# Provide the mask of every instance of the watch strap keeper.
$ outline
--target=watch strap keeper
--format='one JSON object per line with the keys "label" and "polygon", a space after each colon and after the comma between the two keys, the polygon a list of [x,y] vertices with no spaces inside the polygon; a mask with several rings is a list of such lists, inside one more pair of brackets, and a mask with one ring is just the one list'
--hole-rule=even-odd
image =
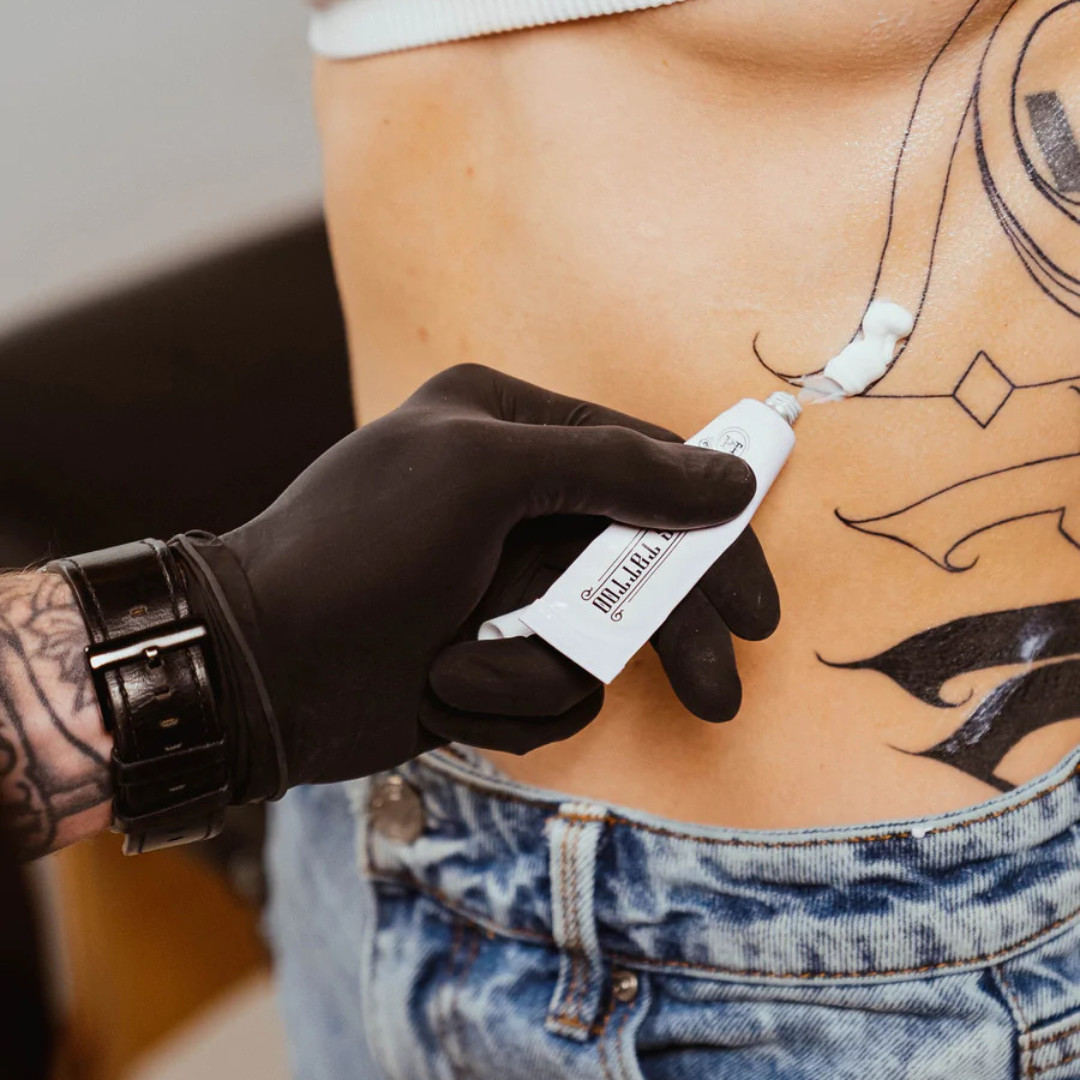
{"label": "watch strap keeper", "polygon": [[58,560],[45,567],[63,574],[73,590],[89,631],[87,659],[106,726],[113,736],[114,827],[125,834],[124,852],[131,854],[205,838],[220,832],[231,793],[226,747],[210,674],[212,640],[205,624],[192,616],[183,580],[171,552],[163,542],[150,539]]}

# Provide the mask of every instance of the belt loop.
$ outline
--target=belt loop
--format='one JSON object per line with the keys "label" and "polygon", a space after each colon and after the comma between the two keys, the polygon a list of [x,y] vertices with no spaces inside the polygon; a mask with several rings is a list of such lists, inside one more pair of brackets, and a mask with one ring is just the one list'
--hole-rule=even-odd
{"label": "belt loop", "polygon": [[599,1012],[604,978],[594,911],[594,889],[597,847],[602,836],[605,814],[593,804],[567,803],[560,806],[558,815],[547,821],[549,848],[553,935],[561,953],[558,979],[545,1022],[546,1031],[580,1042],[586,1041]]}

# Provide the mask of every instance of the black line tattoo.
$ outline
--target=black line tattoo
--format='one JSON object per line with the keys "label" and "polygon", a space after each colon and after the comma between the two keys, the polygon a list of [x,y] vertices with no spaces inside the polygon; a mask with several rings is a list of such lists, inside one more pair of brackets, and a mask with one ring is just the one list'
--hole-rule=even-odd
{"label": "black line tattoo", "polygon": [[[956,561],[958,550],[985,532],[1028,518],[1044,516],[1055,517],[1057,532],[1075,549],[1080,550],[1080,452],[1028,461],[964,479],[923,497],[899,509],[860,519],[835,510],[835,516],[845,525],[860,532],[892,540],[919,553],[944,570],[955,573],[973,569],[979,557],[972,554],[966,563]],[[1080,385],[1063,388],[1080,395]],[[991,404],[984,399],[982,408]]]}
{"label": "black line tattoo", "polygon": [[995,418],[1017,388],[1012,381],[990,357],[985,351],[980,351],[956,384],[952,396],[965,412],[984,430]]}
{"label": "black line tattoo", "polygon": [[[1074,48],[1079,0],[1010,0],[995,17],[982,47],[973,49],[960,32],[987,4],[974,0],[922,76],[900,145],[892,179],[884,241],[865,306],[877,297],[898,302],[912,312],[916,325],[885,375],[857,400],[951,400],[963,417],[992,434],[1022,401],[1031,409],[1061,405],[1063,395],[1080,394],[1080,349],[1057,351],[1037,373],[1023,369],[1029,358],[1002,358],[991,342],[964,354],[936,358],[926,386],[895,393],[888,379],[910,367],[911,344],[925,321],[950,185],[968,175],[1033,289],[1028,310],[1053,315],[1052,307],[1080,319],[1080,138],[1063,96],[1029,60],[1049,40],[1059,56]],[[843,663],[817,655],[820,662],[836,669],[881,673],[929,708],[963,710],[964,720],[948,737],[924,750],[903,751],[944,763],[1003,791],[1013,786],[996,772],[1007,753],[1033,731],[1080,716],[1080,598],[1016,609],[966,616],[915,634],[878,655]],[[1027,449],[1021,460],[969,475],[889,511],[872,515],[834,512],[844,527],[907,547],[949,574],[969,571],[979,563],[978,540],[988,532],[1028,518],[1045,518],[1067,544],[1053,554],[1069,560],[1080,550],[1080,444]],[[756,334],[751,348],[759,364],[787,382],[824,369],[796,370],[797,364],[771,362]],[[984,670],[995,684],[989,693],[965,685],[964,678]],[[1050,37],[1065,25],[1065,45]]]}
{"label": "black line tattoo", "polygon": [[836,518],[854,530],[891,539],[921,554],[940,568],[955,573],[973,569],[979,558],[973,554],[965,564],[954,560],[959,549],[981,534],[1019,520],[1045,515],[1056,517],[1057,531],[1071,546],[1080,552],[1080,452],[1028,462],[968,478],[936,491],[903,508],[876,516],[857,519],[835,511]]}
{"label": "black line tattoo", "polygon": [[[1034,164],[1017,119],[1017,86],[1032,41],[1048,20],[1080,0],[1062,0],[1045,10],[1028,26],[1029,10],[1013,0],[999,17],[980,56],[965,60],[970,51],[960,32],[986,3],[975,0],[924,72],[906,125],[893,175],[884,241],[865,308],[877,297],[896,301],[912,312],[916,327],[898,348],[891,369],[858,397],[863,400],[936,399],[953,398],[964,413],[986,428],[1014,391],[1030,390],[1080,379],[1080,371],[1071,371],[1053,379],[1027,382],[1007,373],[999,362],[992,366],[1003,381],[997,408],[969,407],[964,397],[993,396],[994,388],[969,382],[973,376],[985,383],[995,381],[977,354],[951,392],[891,393],[877,389],[896,369],[916,334],[927,299],[954,164],[961,150],[973,152],[987,200],[1004,234],[1027,273],[1045,297],[1080,317],[1080,267],[1065,267],[1041,236],[1061,224],[1061,213],[1080,226],[1080,201],[1068,197],[1080,187],[1080,145],[1056,90],[1041,91],[1025,97],[1034,139],[1053,177],[1049,181]],[[914,186],[927,184],[927,170],[938,170],[941,196],[932,206],[905,183],[907,158],[918,162]],[[806,375],[820,373],[824,365],[800,371],[786,370],[765,358],[758,333],[750,344],[757,362],[775,376],[790,383]],[[1022,206],[1017,190],[1035,189],[1034,208]]]}
{"label": "black line tattoo", "polygon": [[[962,80],[969,67],[941,61],[951,59],[965,26],[989,0],[974,0],[929,64],[920,81],[900,145],[892,178],[884,240],[866,303],[848,342],[855,340],[867,308],[877,296],[900,304],[913,313],[914,325],[911,335],[897,349],[894,367],[916,331],[929,288],[953,167],[971,109],[972,91],[957,100],[954,89],[958,78]],[[936,204],[931,206],[906,181],[912,159],[939,173],[941,194]],[[823,372],[824,365],[796,372],[784,372],[764,358],[758,343],[760,334],[751,343],[756,360],[770,373],[790,383],[803,376]],[[940,98],[959,102],[952,127],[938,106]],[[950,144],[941,141],[941,130],[955,130]],[[923,248],[923,260],[911,258],[910,250]],[[917,176],[919,189],[925,186],[925,175]],[[859,396],[869,396],[876,382]]]}
{"label": "black line tattoo", "polygon": [[84,623],[67,586],[54,574],[0,576],[0,815],[23,856],[31,859],[57,847],[65,822],[110,800],[109,762],[76,731],[100,728],[101,722],[83,651],[87,639]]}
{"label": "black line tattoo", "polygon": [[[1034,136],[1054,180],[1044,178],[1027,151],[1017,117],[1017,89],[1022,68],[1034,39],[1050,18],[1080,1],[1065,0],[1041,12],[1029,25],[1020,23],[1003,32],[1018,7],[1012,2],[993,28],[976,72],[968,108],[974,121],[974,149],[985,194],[1004,233],[1030,277],[1042,294],[1074,315],[1080,316],[1080,266],[1070,272],[1050,251],[1050,244],[1035,237],[1056,227],[1080,227],[1080,202],[1069,202],[1073,165],[1080,162],[1080,149],[1056,90],[1029,94],[1025,98]],[[1014,521],[1041,515],[1056,516],[1058,532],[1075,548],[1079,548],[1080,454],[1038,458],[968,478],[931,493],[900,509],[866,517],[835,510],[838,520],[858,531],[886,537],[913,549],[950,573],[969,569],[978,561],[976,555],[963,562],[955,557],[957,549],[980,534]],[[898,399],[951,397],[967,416],[985,430],[1019,392],[1067,386],[1080,377],[1080,372],[1049,379],[1024,381],[1009,373],[984,350],[978,351],[949,394],[886,394],[870,389],[864,397]],[[1034,209],[1025,204],[1017,189],[1035,188]],[[908,129],[914,130],[922,96],[921,89]],[[1049,223],[1037,213],[1046,203],[1053,216]],[[933,243],[927,267],[927,285],[933,262]],[[988,125],[992,122],[999,134],[991,140]],[[881,262],[875,284],[881,280]]]}
{"label": "black line tattoo", "polygon": [[949,681],[978,670],[1021,666],[1027,669],[1004,680],[979,702],[965,721],[949,737],[915,755],[943,762],[1004,791],[1014,786],[994,772],[1002,760],[1026,735],[1059,721],[1080,718],[1080,599],[961,618],[918,634],[877,655],[853,662],[839,663],[817,658],[831,667],[875,671],[888,677],[917,699],[937,708],[959,708],[971,702],[971,693],[959,701],[948,701],[941,692]]}

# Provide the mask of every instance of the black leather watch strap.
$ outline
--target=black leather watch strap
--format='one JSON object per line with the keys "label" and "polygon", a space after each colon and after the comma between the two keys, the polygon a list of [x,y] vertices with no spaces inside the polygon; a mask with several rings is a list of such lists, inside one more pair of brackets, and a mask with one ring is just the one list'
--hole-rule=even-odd
{"label": "black leather watch strap", "polygon": [[86,651],[105,721],[113,735],[114,827],[125,834],[125,852],[131,854],[205,838],[220,832],[230,796],[226,751],[208,669],[211,644],[206,626],[192,616],[171,551],[158,540],[146,540],[59,560],[46,567],[61,572],[73,588],[85,618],[91,642]]}

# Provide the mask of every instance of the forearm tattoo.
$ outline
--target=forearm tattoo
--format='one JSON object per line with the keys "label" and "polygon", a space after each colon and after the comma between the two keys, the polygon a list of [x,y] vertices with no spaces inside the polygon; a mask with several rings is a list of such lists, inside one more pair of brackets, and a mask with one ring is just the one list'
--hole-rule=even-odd
{"label": "forearm tattoo", "polygon": [[99,828],[107,821],[107,806],[111,797],[107,741],[84,655],[88,635],[71,591],[60,576],[50,573],[0,575],[0,820],[24,858],[36,858]]}
{"label": "forearm tattoo", "polygon": [[[823,663],[849,671],[870,671],[889,678],[929,710],[954,709],[963,716],[950,735],[929,747],[905,749],[964,772],[1004,791],[1013,786],[996,772],[1008,752],[1030,733],[1053,723],[1080,718],[1080,602],[1075,593],[1080,567],[1080,98],[1073,60],[1080,37],[1080,0],[973,0],[914,89],[893,172],[882,247],[866,296],[899,302],[915,315],[915,327],[886,374],[848,407],[883,411],[894,430],[902,430],[901,413],[961,426],[967,445],[977,444],[997,467],[980,469],[956,454],[949,483],[927,484],[915,499],[889,505],[887,476],[873,489],[867,506],[835,507],[837,526],[859,533],[860,543],[892,543],[897,562],[928,560],[941,572],[941,586],[986,574],[990,559],[1008,559],[1010,537],[1020,538],[1013,551],[1031,561],[1015,522],[1042,522],[1045,553],[1059,572],[1062,592],[1029,607],[975,612],[919,631],[873,656],[819,656]],[[951,277],[934,274],[942,248],[959,236],[976,259],[996,259],[1021,324],[1056,327],[1054,339],[1020,340],[986,307],[970,322],[971,330],[928,343],[926,327],[949,322]],[[785,380],[812,373],[795,361],[777,355],[760,333],[750,345],[758,363]],[[1043,418],[1038,433],[1021,448],[1002,431],[1025,415]],[[967,677],[984,670],[994,682],[988,693],[964,692]]]}

